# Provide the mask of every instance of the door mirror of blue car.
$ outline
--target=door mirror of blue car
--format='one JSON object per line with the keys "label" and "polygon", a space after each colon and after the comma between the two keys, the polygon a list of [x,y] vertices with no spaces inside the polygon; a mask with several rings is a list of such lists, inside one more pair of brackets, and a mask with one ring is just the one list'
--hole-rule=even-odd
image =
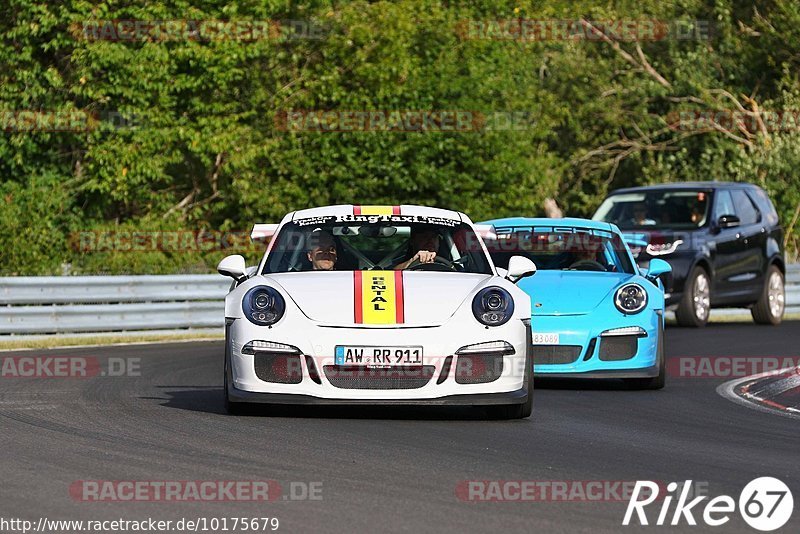
{"label": "door mirror of blue car", "polygon": [[221,260],[217,267],[217,271],[222,275],[231,277],[238,282],[247,278],[245,258],[240,255],[230,255]]}
{"label": "door mirror of blue car", "polygon": [[652,259],[650,262],[649,267],[644,274],[645,277],[654,282],[660,278],[666,285],[666,279],[672,272],[672,268],[670,264],[664,260],[658,259]]}
{"label": "door mirror of blue car", "polygon": [[523,256],[512,256],[509,261],[507,273],[505,278],[513,283],[517,282],[523,278],[530,276],[536,273],[537,268],[533,261]]}

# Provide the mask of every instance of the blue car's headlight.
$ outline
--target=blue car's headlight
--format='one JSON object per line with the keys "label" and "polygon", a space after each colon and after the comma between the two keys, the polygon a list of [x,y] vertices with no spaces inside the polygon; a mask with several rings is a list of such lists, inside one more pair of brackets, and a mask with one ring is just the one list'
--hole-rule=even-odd
{"label": "blue car's headlight", "polygon": [[632,283],[623,286],[618,289],[615,295],[615,305],[622,313],[629,314],[635,314],[640,312],[646,307],[648,300],[648,295],[645,289],[638,284]]}
{"label": "blue car's headlight", "polygon": [[513,299],[509,292],[502,288],[498,287],[487,287],[478,292],[474,298],[472,304],[472,311],[477,320],[483,324],[489,326],[499,326],[506,323],[511,317],[514,311],[514,304]]}
{"label": "blue car's headlight", "polygon": [[249,290],[245,295],[242,302],[242,308],[245,315],[250,322],[260,326],[268,326],[277,322],[283,315],[285,311],[285,301],[279,292],[271,287],[265,286],[257,286]]}

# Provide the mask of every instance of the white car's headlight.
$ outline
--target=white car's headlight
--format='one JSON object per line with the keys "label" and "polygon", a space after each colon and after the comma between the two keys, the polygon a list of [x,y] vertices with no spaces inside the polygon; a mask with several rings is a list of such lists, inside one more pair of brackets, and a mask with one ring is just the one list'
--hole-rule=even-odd
{"label": "white car's headlight", "polygon": [[492,286],[483,289],[476,294],[472,303],[472,311],[477,320],[483,324],[489,326],[499,326],[506,323],[512,317],[514,310],[514,304],[513,299],[509,292],[500,287]]}
{"label": "white car's headlight", "polygon": [[640,312],[646,307],[648,300],[648,295],[645,289],[638,284],[632,283],[623,286],[618,289],[615,295],[615,305],[620,311],[626,314],[635,314]]}
{"label": "white car's headlight", "polygon": [[249,290],[244,296],[242,303],[242,307],[244,314],[250,322],[260,326],[269,326],[279,321],[285,311],[285,301],[279,292],[273,288],[268,286],[257,286]]}

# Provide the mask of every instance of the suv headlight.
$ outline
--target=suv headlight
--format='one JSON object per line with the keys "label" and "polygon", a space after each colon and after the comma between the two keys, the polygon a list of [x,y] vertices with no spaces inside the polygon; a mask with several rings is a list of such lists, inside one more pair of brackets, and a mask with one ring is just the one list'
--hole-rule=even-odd
{"label": "suv headlight", "polygon": [[474,298],[472,304],[472,311],[477,320],[483,324],[489,326],[499,326],[506,323],[511,317],[514,311],[514,304],[513,299],[509,292],[502,288],[498,287],[487,287],[478,292]]}
{"label": "suv headlight", "polygon": [[648,254],[652,256],[660,256],[667,255],[671,254],[677,250],[677,248],[685,241],[678,239],[673,242],[669,243],[659,244],[648,244],[646,248]]}
{"label": "suv headlight", "polygon": [[272,287],[264,286],[257,286],[249,290],[245,295],[242,302],[242,308],[245,315],[250,322],[260,326],[269,326],[280,320],[285,311],[285,301],[279,292]]}
{"label": "suv headlight", "polygon": [[616,291],[615,298],[615,305],[622,313],[629,314],[635,314],[640,312],[646,307],[648,300],[648,295],[644,288],[638,284],[632,283],[621,287]]}

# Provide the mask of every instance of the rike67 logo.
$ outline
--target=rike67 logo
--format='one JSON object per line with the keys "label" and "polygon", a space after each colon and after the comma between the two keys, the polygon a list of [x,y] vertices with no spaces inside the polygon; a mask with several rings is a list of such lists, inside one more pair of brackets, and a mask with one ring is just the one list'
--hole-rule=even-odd
{"label": "rike67 logo", "polygon": [[[760,531],[773,531],[783,526],[791,517],[793,510],[793,497],[789,488],[780,480],[770,477],[760,477],[749,482],[740,493],[737,504],[733,497],[722,495],[711,499],[702,506],[698,506],[708,496],[699,496],[689,501],[692,481],[687,481],[681,486],[674,482],[668,483],[665,495],[659,495],[660,484],[650,481],[637,481],[626,510],[622,524],[627,526],[635,516],[641,526],[650,524],[645,508],[658,500],[662,503],[654,525],[679,525],[683,520],[689,525],[697,525],[693,512],[698,514],[706,525],[714,527],[726,524],[738,507],[739,514],[748,525]],[[670,517],[670,509],[676,496],[677,501]]]}

